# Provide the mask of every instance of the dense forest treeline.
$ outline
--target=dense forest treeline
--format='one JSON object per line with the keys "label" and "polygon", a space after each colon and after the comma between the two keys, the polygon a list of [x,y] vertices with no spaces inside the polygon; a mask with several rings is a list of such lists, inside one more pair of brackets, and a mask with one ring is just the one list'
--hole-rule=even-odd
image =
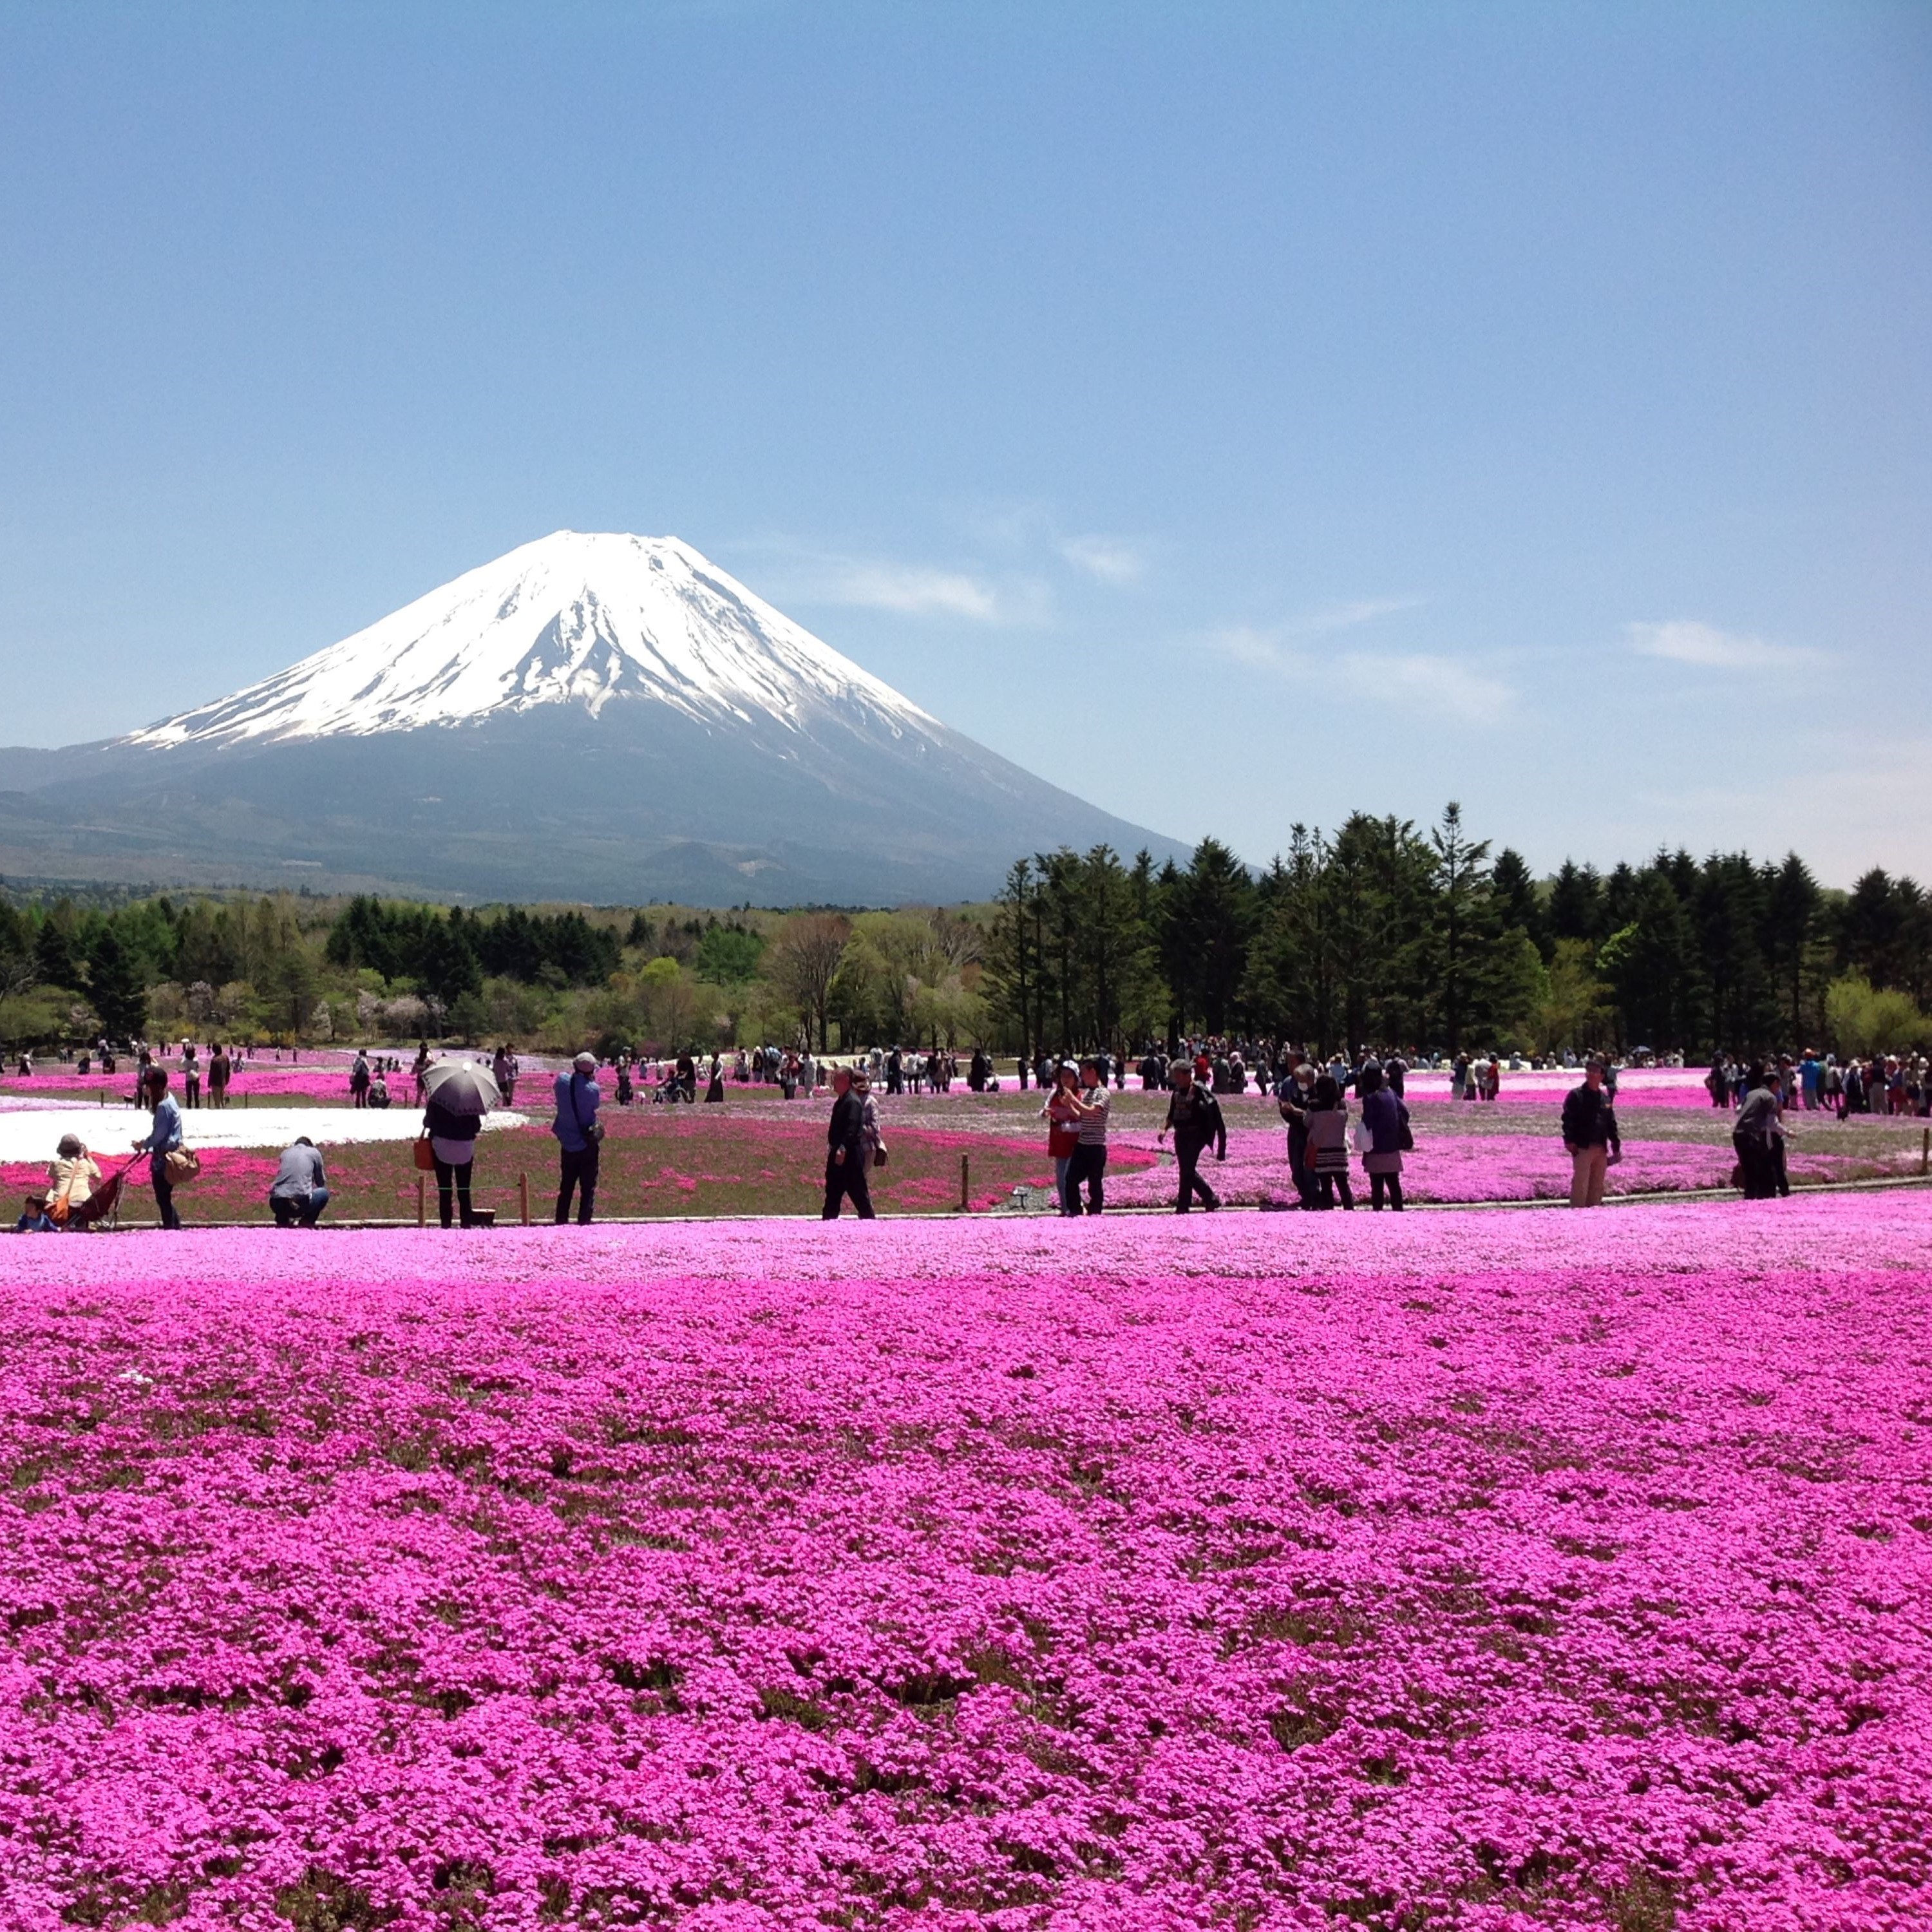
{"label": "dense forest treeline", "polygon": [[1796,854],[1770,864],[1736,853],[1696,860],[1683,850],[1604,874],[1570,863],[1539,882],[1519,854],[1472,838],[1454,804],[1432,828],[1358,813],[1330,834],[1295,826],[1285,852],[1256,875],[1215,840],[1203,842],[1186,870],[1098,852],[1050,854],[1015,865],[999,903],[988,957],[994,1000],[1034,1048],[1190,1029],[1241,1032],[1329,1049],[1370,1044],[1453,1052],[1465,1048],[1550,1052],[1599,1046],[1696,1056],[1817,1044],[1845,1052],[1918,1047],[1928,1040],[1924,1008],[1932,986],[1932,902],[1914,880],[1871,870],[1847,893],[1822,889]]}
{"label": "dense forest treeline", "polygon": [[1573,864],[1539,881],[1519,854],[1473,837],[1453,804],[1432,827],[1357,813],[1330,833],[1296,826],[1282,854],[1258,872],[1210,838],[1184,868],[1097,848],[1017,861],[996,902],[956,910],[707,913],[692,908],[457,909],[368,897],[180,894],[0,904],[0,1040],[13,1046],[185,1034],[266,1042],[433,1036],[657,1049],[804,1038],[822,1046],[939,1042],[1031,1053],[1210,1033],[1291,1040],[1321,1051],[1364,1044],[1546,1052],[1602,1045],[1694,1056],[1815,1044],[1844,1051],[1901,1050],[1932,1042],[1932,902],[1914,880],[1871,870],[1849,892],[1821,888],[1801,860],[1668,853],[1604,874]]}

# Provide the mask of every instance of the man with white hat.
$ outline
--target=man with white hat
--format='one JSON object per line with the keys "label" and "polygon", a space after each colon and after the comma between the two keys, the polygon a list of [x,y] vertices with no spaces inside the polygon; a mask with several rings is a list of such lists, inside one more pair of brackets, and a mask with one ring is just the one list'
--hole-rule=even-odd
{"label": "man with white hat", "polygon": [[592,1221],[604,1127],[596,1118],[602,1094],[595,1077],[597,1064],[593,1054],[586,1051],[576,1055],[571,1070],[557,1075],[555,1082],[556,1113],[552,1130],[560,1147],[560,1178],[554,1218],[559,1226],[568,1222],[573,1192],[578,1193],[578,1224],[584,1226]]}

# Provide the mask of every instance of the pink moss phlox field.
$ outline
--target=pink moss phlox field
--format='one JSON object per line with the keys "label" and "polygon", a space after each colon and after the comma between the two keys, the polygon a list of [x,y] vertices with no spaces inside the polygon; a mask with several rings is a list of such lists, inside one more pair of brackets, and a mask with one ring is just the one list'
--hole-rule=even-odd
{"label": "pink moss phlox field", "polygon": [[[278,1156],[258,1151],[224,1148],[197,1148],[203,1181],[259,1184],[264,1193],[279,1169]],[[44,1192],[47,1184],[48,1166],[44,1162],[22,1163],[0,1163],[0,1200],[16,1201],[28,1191]],[[118,1171],[130,1158],[124,1139],[116,1145],[94,1148],[94,1156],[106,1176]],[[148,1186],[148,1165],[143,1160],[134,1172],[133,1185],[144,1189]]]}
{"label": "pink moss phlox field", "polygon": [[16,1242],[0,1286],[0,1892],[8,1932],[167,1921],[188,1928],[683,1924],[700,1928],[1336,1927],[1849,1932],[1922,1925],[1931,1874],[1932,1650],[1932,1198],[1919,1192],[1596,1214],[745,1224],[278,1238],[270,1232]]}
{"label": "pink moss phlox field", "polygon": [[[1510,1202],[1567,1198],[1571,1180],[1570,1162],[1555,1136],[1462,1133],[1431,1136],[1418,1119],[1416,1150],[1404,1156],[1403,1183],[1406,1197],[1417,1202]],[[1622,1161],[1606,1170],[1607,1191],[1618,1195],[1726,1189],[1736,1159],[1730,1145],[1624,1137]],[[1219,1196],[1238,1205],[1294,1200],[1284,1131],[1264,1128],[1232,1128],[1226,1162],[1204,1160],[1202,1169]],[[1884,1162],[1834,1154],[1821,1135],[1819,1144],[1793,1147],[1787,1168],[1793,1182],[1842,1180],[1918,1171],[1916,1146]],[[1120,1178],[1109,1184],[1107,1198],[1118,1206],[1154,1206],[1172,1201],[1178,1180],[1171,1154],[1159,1164]],[[1137,1130],[1122,1137],[1124,1152],[1151,1147],[1153,1136]],[[1351,1186],[1365,1196],[1367,1184],[1360,1158],[1351,1154]]]}

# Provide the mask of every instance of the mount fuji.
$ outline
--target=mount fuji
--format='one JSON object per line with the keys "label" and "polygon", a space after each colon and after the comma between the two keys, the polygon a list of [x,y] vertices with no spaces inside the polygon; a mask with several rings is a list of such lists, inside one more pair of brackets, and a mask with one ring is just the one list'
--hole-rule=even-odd
{"label": "mount fuji", "polygon": [[1177,844],[1102,812],[958,734],[790,620],[677,538],[559,532],[484,565],[272,677],[118,739],[53,751],[0,749],[0,872],[161,884],[302,884],[490,899],[877,904],[956,900],[990,894],[1014,857],[1064,844],[1178,856]]}

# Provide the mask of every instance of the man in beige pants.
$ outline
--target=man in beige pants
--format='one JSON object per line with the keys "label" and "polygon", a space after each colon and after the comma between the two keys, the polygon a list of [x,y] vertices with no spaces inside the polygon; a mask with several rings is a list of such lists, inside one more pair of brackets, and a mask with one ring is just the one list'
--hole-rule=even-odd
{"label": "man in beige pants", "polygon": [[1562,1115],[1563,1144],[1574,1160],[1570,1205],[1574,1208],[1601,1205],[1608,1164],[1621,1157],[1620,1140],[1613,1108],[1603,1084],[1607,1064],[1600,1055],[1592,1055],[1587,1064],[1585,1083],[1566,1095]]}

